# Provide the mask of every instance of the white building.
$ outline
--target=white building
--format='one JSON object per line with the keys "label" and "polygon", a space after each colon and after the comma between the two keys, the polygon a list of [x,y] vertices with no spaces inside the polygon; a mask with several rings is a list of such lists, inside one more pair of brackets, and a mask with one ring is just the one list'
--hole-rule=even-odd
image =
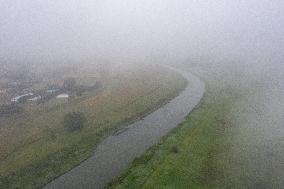
{"label": "white building", "polygon": [[48,93],[54,93],[60,90],[58,89],[50,89],[45,91]]}
{"label": "white building", "polygon": [[37,96],[36,96],[32,98],[28,99],[28,101],[32,102],[36,102],[41,99],[41,96],[39,95]]}
{"label": "white building", "polygon": [[69,95],[65,93],[61,94],[60,94],[56,97],[59,99],[65,99],[69,98]]}
{"label": "white building", "polygon": [[22,98],[30,96],[31,96],[35,95],[32,93],[29,93],[15,97],[11,99],[11,102],[17,102]]}

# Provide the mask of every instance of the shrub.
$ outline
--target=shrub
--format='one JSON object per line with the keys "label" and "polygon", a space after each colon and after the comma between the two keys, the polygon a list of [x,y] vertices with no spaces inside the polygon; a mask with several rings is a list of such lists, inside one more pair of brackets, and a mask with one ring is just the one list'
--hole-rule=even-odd
{"label": "shrub", "polygon": [[179,153],[179,151],[180,151],[178,146],[172,146],[171,151],[171,152],[177,154],[175,153]]}
{"label": "shrub", "polygon": [[15,104],[10,104],[6,105],[0,105],[0,117],[9,116],[16,114],[19,114],[23,112],[24,111],[23,108]]}
{"label": "shrub", "polygon": [[76,90],[77,85],[76,82],[75,78],[70,77],[70,78],[65,79],[63,85],[63,90],[68,91],[72,91]]}
{"label": "shrub", "polygon": [[86,120],[86,119],[85,115],[81,112],[70,112],[72,113],[67,113],[64,117],[64,127],[66,131],[72,132],[80,130],[84,127]]}

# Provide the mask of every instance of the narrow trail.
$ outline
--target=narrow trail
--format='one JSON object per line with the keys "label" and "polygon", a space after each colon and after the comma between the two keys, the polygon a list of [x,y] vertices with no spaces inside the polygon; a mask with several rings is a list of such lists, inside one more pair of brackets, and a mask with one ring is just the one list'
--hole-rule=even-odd
{"label": "narrow trail", "polygon": [[159,141],[161,137],[165,135],[183,121],[184,119],[194,108],[201,100],[205,91],[205,85],[199,78],[188,72],[170,67],[167,67],[181,74],[188,82],[186,87],[178,96],[162,107],[147,116],[142,120],[137,121],[114,135],[108,137],[99,144],[91,157],[76,167],[64,174],[45,186],[44,189],[78,189],[82,188],[87,189],[98,189],[102,188],[128,168],[133,160],[141,155],[150,147]]}

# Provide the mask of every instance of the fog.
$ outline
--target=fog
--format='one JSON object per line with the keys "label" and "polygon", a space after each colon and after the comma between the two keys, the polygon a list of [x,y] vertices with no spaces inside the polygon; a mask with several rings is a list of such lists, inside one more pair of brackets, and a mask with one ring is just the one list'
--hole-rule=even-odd
{"label": "fog", "polygon": [[283,143],[284,74],[284,0],[278,0],[142,0],[80,0],[0,0],[0,74],[9,67],[24,68],[29,71],[29,66],[35,65],[39,67],[59,65],[63,64],[68,65],[91,63],[107,64],[114,69],[121,67],[113,64],[128,65],[125,63],[142,64],[169,64],[185,68],[201,77],[207,84],[227,92],[224,86],[229,85],[236,89],[231,93],[241,90],[242,99],[231,100],[235,103],[228,115],[231,124],[240,130],[233,141],[232,157],[227,162],[231,163],[231,168],[226,175],[228,180],[232,179],[233,183],[237,180],[244,183],[243,187],[258,188],[268,186],[283,186]]}
{"label": "fog", "polygon": [[166,62],[177,63],[183,61],[192,56],[196,56],[222,60],[223,59],[252,64],[263,62],[277,63],[283,61],[284,35],[284,16],[283,12],[284,4],[281,0],[253,0],[247,1],[243,0],[237,1],[230,0],[214,1],[191,1],[179,0],[175,1],[163,0],[149,1],[151,0],[140,1],[136,0],[100,1],[82,0],[84,1],[66,0],[59,1],[53,0],[48,1],[16,0],[1,0],[0,7],[0,56],[1,64],[29,64],[33,63],[42,64],[51,63],[91,61],[101,58],[114,62],[125,59],[135,62]]}

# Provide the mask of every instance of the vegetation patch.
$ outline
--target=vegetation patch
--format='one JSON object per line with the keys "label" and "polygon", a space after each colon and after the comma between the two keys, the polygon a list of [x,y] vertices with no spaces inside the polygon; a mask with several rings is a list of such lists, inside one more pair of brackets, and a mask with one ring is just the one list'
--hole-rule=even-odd
{"label": "vegetation patch", "polygon": [[4,105],[0,105],[0,117],[4,117],[11,116],[15,114],[19,114],[23,112],[23,108],[15,104],[11,104],[7,105],[6,104]]}
{"label": "vegetation patch", "polygon": [[86,121],[86,119],[85,115],[81,112],[70,112],[72,113],[67,113],[64,117],[64,127],[66,131],[72,132],[81,130],[84,126]]}

